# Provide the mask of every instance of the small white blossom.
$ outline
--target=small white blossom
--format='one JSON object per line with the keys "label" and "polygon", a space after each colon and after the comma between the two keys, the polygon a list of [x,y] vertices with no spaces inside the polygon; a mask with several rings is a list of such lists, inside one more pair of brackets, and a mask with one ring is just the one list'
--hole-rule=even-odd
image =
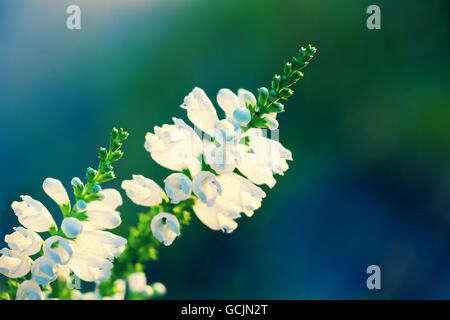
{"label": "small white blossom", "polygon": [[16,296],[15,300],[43,300],[44,296],[40,288],[37,283],[33,280],[26,280],[20,284],[17,290]]}
{"label": "small white blossom", "polygon": [[29,196],[21,196],[23,201],[14,201],[11,206],[19,220],[20,223],[28,229],[37,232],[45,232],[49,230],[55,223],[50,213],[41,202],[33,199]]}
{"label": "small white blossom", "polygon": [[184,99],[184,101],[181,107],[187,110],[187,114],[190,121],[196,126],[205,132],[212,128],[218,120],[218,117],[215,109],[212,103],[206,94],[201,88],[195,87],[192,92],[187,95]]}
{"label": "small white blossom", "polygon": [[75,237],[83,231],[83,224],[77,219],[73,217],[68,217],[63,220],[63,221],[61,225],[61,228],[65,235],[70,238],[74,238]]}
{"label": "small white blossom", "polygon": [[89,225],[96,229],[113,229],[117,227],[121,224],[121,220],[120,213],[116,210],[117,206],[121,205],[122,201],[120,195],[117,197],[118,191],[112,192],[105,192],[106,190],[100,192],[101,197],[103,194],[103,199],[94,201],[87,203],[85,208],[88,219]]}
{"label": "small white blossom", "polygon": [[6,248],[0,250],[0,272],[7,277],[12,278],[17,278],[25,276],[30,270],[31,265],[32,261],[29,257],[25,255],[11,250]]}
{"label": "small white blossom", "polygon": [[173,173],[164,180],[166,193],[171,200],[172,203],[176,204],[190,197],[192,190],[192,184],[190,179],[185,174],[179,173]]}
{"label": "small white blossom", "polygon": [[193,190],[195,194],[199,197],[201,201],[207,204],[207,206],[212,206],[215,200],[222,192],[221,186],[217,180],[215,175],[210,172],[206,171],[201,171],[194,177],[193,182]]}
{"label": "small white blossom", "polygon": [[202,223],[203,223],[208,227],[213,230],[219,231],[220,230],[225,232],[230,233],[236,229],[238,225],[234,220],[234,219],[229,216],[229,212],[221,206],[216,205],[212,206],[208,206],[204,203],[200,201],[196,201],[193,209],[196,215]]}
{"label": "small white blossom", "polygon": [[173,118],[174,125],[164,124],[162,127],[154,126],[154,133],[147,132],[145,139],[145,149],[150,153],[153,160],[162,166],[175,171],[181,171],[188,168],[192,174],[196,174],[201,168],[201,163],[198,158],[202,152],[202,144],[200,139],[193,129],[189,126],[181,119]]}
{"label": "small white blossom", "polygon": [[228,216],[235,218],[240,216],[240,213],[245,213],[248,217],[252,216],[254,211],[261,207],[262,198],[266,196],[265,192],[247,179],[235,173],[229,173],[217,177],[223,191],[216,201],[216,205],[220,206],[228,212]]}
{"label": "small white blossom", "polygon": [[180,226],[178,221],[175,215],[168,213],[162,212],[157,215],[152,219],[151,224],[151,229],[154,236],[166,246],[171,245],[175,238],[180,235]]}
{"label": "small white blossom", "polygon": [[43,188],[46,194],[55,201],[58,205],[62,206],[63,205],[68,205],[70,202],[68,195],[65,188],[59,180],[52,178],[46,178],[43,183]]}
{"label": "small white blossom", "polygon": [[44,240],[35,232],[22,227],[15,227],[13,233],[5,236],[5,241],[12,250],[21,254],[28,256],[33,255],[39,252],[42,244]]}
{"label": "small white blossom", "polygon": [[123,251],[127,242],[128,241],[124,238],[116,235],[109,232],[96,230],[90,231],[85,231],[78,235],[75,241],[79,249],[87,253],[95,256],[102,259],[107,259],[112,260],[120,255]]}
{"label": "small white blossom", "polygon": [[42,256],[35,260],[32,266],[31,270],[33,278],[39,285],[46,286],[57,278],[58,273],[57,272],[57,267],[53,260],[46,256]]}
{"label": "small white blossom", "polygon": [[137,272],[130,274],[128,277],[128,286],[130,291],[132,292],[136,292],[140,293],[145,291],[147,284],[147,280],[146,276],[144,272]]}
{"label": "small white blossom", "polygon": [[68,263],[72,257],[73,252],[68,240],[59,236],[53,236],[45,240],[43,247],[44,255],[53,261],[55,264],[64,265],[68,264]]}
{"label": "small white blossom", "polygon": [[276,181],[273,176],[274,173],[282,175],[288,168],[287,160],[292,160],[292,152],[285,148],[277,141],[257,135],[250,136],[249,146],[247,152],[241,153],[241,157],[237,167],[239,171],[243,174],[251,181],[256,184],[266,184],[271,188],[275,185]]}
{"label": "small white blossom", "polygon": [[246,105],[256,105],[256,99],[252,93],[246,90],[242,89],[238,89],[238,95],[234,94],[231,90],[227,89],[221,89],[218,93],[217,97],[217,101],[220,107],[225,111],[227,118],[233,119],[235,121],[240,125],[243,126],[247,125],[251,119],[251,115],[249,110],[247,109]]}
{"label": "small white blossom", "polygon": [[124,180],[121,185],[124,190],[125,190],[127,195],[135,204],[149,207],[154,206],[162,202],[164,196],[164,192],[159,185],[152,180],[145,177],[141,175],[132,175],[133,179],[131,180]]}
{"label": "small white blossom", "polygon": [[73,255],[71,260],[69,263],[70,268],[81,280],[91,282],[102,282],[106,280],[110,277],[113,264],[107,259],[103,259],[95,256],[86,252],[78,247],[75,242],[71,241],[71,246],[73,250]]}
{"label": "small white blossom", "polygon": [[165,286],[165,285],[160,282],[156,282],[151,285],[151,288],[152,286],[154,292],[159,296],[162,296],[166,294],[167,290]]}

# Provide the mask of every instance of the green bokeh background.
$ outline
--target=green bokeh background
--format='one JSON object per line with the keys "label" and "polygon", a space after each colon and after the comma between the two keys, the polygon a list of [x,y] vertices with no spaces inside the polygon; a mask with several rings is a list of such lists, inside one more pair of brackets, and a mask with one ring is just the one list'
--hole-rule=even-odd
{"label": "green bokeh background", "polygon": [[[125,156],[116,166],[117,180],[107,185],[119,189],[120,181],[137,172],[161,183],[170,172],[153,162],[143,147],[145,133],[175,117],[187,119],[185,111],[179,107],[185,95],[195,86],[202,87],[214,102],[219,88],[256,90],[259,86],[268,86],[270,80],[296,52],[301,45],[314,44],[319,50],[280,117],[280,143],[293,152],[294,161],[272,190],[264,189],[268,194],[261,209],[251,219],[242,218],[236,231],[231,236],[211,231],[194,218],[192,224],[172,246],[161,251],[160,260],[148,266],[149,282],[160,281],[168,286],[168,298],[286,298],[290,299],[431,298],[450,298],[450,218],[450,189],[449,26],[447,1],[233,1],[136,1],[75,1],[82,9],[82,30],[68,30],[65,25],[67,7],[73,1],[3,1],[0,5],[0,140],[1,147],[0,232],[2,238],[18,223],[9,205],[23,193],[42,201],[57,216],[57,207],[42,193],[41,184],[46,177],[60,178],[68,188],[71,177],[83,176],[85,167],[95,165],[98,147],[107,143],[107,136],[113,126],[122,127],[131,133],[124,148]],[[380,265],[383,276],[381,292],[366,289],[366,267],[372,264]],[[122,210],[123,225],[117,230],[125,235],[128,227],[136,222],[139,209],[126,198]],[[366,8],[372,4],[381,6],[382,30],[368,30]]]}

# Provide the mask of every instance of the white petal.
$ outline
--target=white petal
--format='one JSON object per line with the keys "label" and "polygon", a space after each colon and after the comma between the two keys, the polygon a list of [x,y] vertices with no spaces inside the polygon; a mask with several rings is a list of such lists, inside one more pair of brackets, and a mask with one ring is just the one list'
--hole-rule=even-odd
{"label": "white petal", "polygon": [[236,109],[240,107],[239,101],[237,96],[231,90],[227,89],[220,89],[217,96],[217,101],[219,105],[224,111],[227,117],[228,118],[229,118],[233,117],[233,113]]}
{"label": "white petal", "polygon": [[205,132],[214,126],[218,119],[216,111],[212,103],[203,90],[197,87],[195,87],[191,93],[185,97],[184,101],[181,107],[187,110],[188,117],[192,123]]}
{"label": "white petal", "polygon": [[70,203],[70,201],[67,193],[66,190],[62,184],[61,181],[53,178],[46,178],[43,183],[43,188],[46,194],[51,198],[59,205],[66,205]]}

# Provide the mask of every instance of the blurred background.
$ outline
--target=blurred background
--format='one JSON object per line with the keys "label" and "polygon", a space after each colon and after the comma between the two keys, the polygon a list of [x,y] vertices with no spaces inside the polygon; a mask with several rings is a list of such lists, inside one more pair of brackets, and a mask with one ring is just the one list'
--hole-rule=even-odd
{"label": "blurred background", "polygon": [[[271,79],[303,44],[313,43],[319,50],[280,117],[280,142],[293,152],[294,161],[272,190],[265,189],[268,196],[253,217],[240,219],[238,229],[229,235],[209,230],[194,217],[191,225],[172,246],[161,250],[160,260],[149,265],[147,275],[150,282],[161,281],[167,286],[170,299],[450,299],[450,173],[449,6],[449,1],[276,1],[241,0],[213,1],[200,0],[18,1],[0,2],[0,239],[19,223],[9,205],[23,193],[40,200],[57,216],[58,208],[43,192],[41,185],[46,177],[59,178],[69,189],[72,176],[84,177],[85,167],[96,165],[98,147],[106,144],[112,126],[124,127],[132,135],[124,146],[125,156],[116,166],[117,180],[103,186],[119,188],[121,180],[130,178],[132,173],[142,174],[162,184],[169,171],[153,162],[143,147],[145,133],[155,126],[170,122],[173,116],[188,119],[179,105],[194,86],[202,87],[214,102],[219,88],[256,90],[259,86],[268,86]],[[126,236],[128,226],[135,224],[140,208],[124,197],[120,233]],[[82,30],[68,30],[66,9],[71,3],[81,6]],[[367,290],[366,285],[366,267],[373,264],[381,267],[381,290]],[[366,8],[373,3],[381,7],[381,30],[368,30]]]}

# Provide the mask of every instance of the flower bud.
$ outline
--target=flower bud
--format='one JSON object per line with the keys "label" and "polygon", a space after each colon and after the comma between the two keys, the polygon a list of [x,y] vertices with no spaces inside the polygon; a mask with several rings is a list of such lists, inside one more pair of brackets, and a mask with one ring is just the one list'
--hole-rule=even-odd
{"label": "flower bud", "polygon": [[301,79],[304,75],[303,73],[299,71],[295,71],[292,76],[293,79],[296,80],[296,81]]}
{"label": "flower bud", "polygon": [[151,285],[153,289],[156,296],[161,296],[165,295],[167,291],[167,290],[163,283],[157,282]]}
{"label": "flower bud", "polygon": [[145,291],[147,284],[147,280],[146,276],[144,272],[136,272],[129,275],[127,281],[128,279],[128,284],[130,292],[135,292],[140,293]]}
{"label": "flower bud", "polygon": [[[83,231],[83,226],[81,222],[77,219],[72,217],[68,217],[70,218],[65,218],[62,223],[61,228],[65,235],[70,238],[74,238],[78,235]],[[79,200],[78,202],[82,201],[85,202],[83,200]]]}
{"label": "flower bud", "polygon": [[236,108],[233,113],[233,117],[239,124],[243,126],[247,125],[250,121],[251,119],[251,115],[249,110],[248,109],[240,108]]}
{"label": "flower bud", "polygon": [[266,114],[262,116],[262,118],[265,122],[268,129],[269,128],[271,130],[275,130],[277,129],[279,125],[278,121],[269,115]]}
{"label": "flower bud", "polygon": [[70,202],[68,195],[65,188],[59,180],[51,178],[46,178],[43,183],[43,188],[45,193],[56,202],[59,206],[68,205]]}
{"label": "flower bud", "polygon": [[97,173],[97,171],[90,167],[88,168],[87,168],[86,172],[86,176],[88,180],[89,181],[93,180]]}
{"label": "flower bud", "polygon": [[281,76],[277,74],[277,75],[274,76],[271,83],[271,86],[273,90],[278,90],[280,86],[281,78]]}
{"label": "flower bud", "polygon": [[104,147],[100,147],[99,152],[99,159],[103,161],[105,161],[107,157],[108,153],[106,149]]}
{"label": "flower bud", "polygon": [[265,105],[267,101],[269,93],[268,94],[268,89],[264,87],[263,87],[259,89],[258,94],[258,104],[260,107]]}
{"label": "flower bud", "polygon": [[286,99],[290,97],[293,93],[293,92],[290,88],[287,88],[283,89],[280,93],[280,95],[282,99]]}
{"label": "flower bud", "polygon": [[117,151],[116,151],[111,154],[110,161],[113,162],[117,161],[123,156],[123,152],[119,150]]}
{"label": "flower bud", "polygon": [[82,182],[78,177],[74,177],[71,181],[71,185],[75,188],[79,188],[84,186]]}

